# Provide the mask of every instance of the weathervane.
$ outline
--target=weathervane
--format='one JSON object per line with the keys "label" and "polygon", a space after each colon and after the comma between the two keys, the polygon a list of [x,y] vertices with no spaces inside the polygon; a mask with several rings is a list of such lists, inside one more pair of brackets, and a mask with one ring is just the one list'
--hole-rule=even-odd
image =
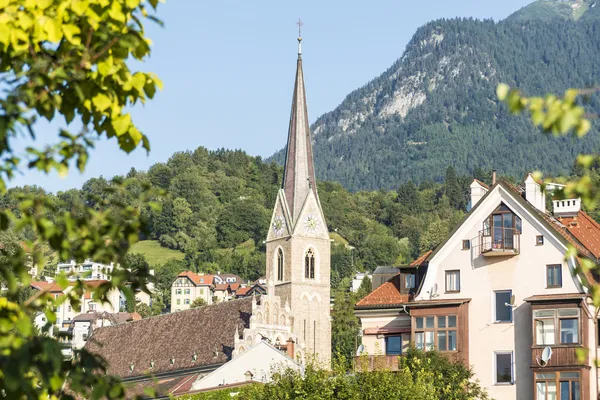
{"label": "weathervane", "polygon": [[299,18],[297,23],[296,23],[298,26],[298,53],[300,56],[301,52],[301,40],[302,42],[301,29],[303,25],[304,25],[300,18]]}

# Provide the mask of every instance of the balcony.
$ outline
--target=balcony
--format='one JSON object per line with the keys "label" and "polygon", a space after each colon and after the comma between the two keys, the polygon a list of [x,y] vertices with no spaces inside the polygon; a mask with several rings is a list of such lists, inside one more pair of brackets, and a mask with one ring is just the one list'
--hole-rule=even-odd
{"label": "balcony", "polygon": [[364,372],[368,371],[381,370],[398,371],[399,359],[400,355],[363,355],[359,356],[356,356],[354,360],[355,366],[355,370],[359,372]]}
{"label": "balcony", "polygon": [[[587,364],[587,356],[585,356],[583,360],[580,360],[577,354],[578,349],[585,349],[580,345],[567,346],[561,345],[563,346],[550,346],[552,349],[552,355],[545,367],[561,367],[582,366]],[[542,358],[543,347],[532,347],[532,357],[531,366],[534,367],[542,367],[538,362]]]}
{"label": "balcony", "polygon": [[479,231],[479,253],[485,257],[502,256],[511,256],[518,255],[520,251],[520,234],[519,230],[512,228],[504,228],[495,226],[490,228]]}

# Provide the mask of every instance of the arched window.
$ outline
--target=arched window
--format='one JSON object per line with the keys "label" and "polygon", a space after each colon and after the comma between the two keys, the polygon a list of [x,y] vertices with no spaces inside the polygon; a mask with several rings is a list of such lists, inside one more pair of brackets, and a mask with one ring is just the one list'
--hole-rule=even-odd
{"label": "arched window", "polygon": [[305,278],[310,279],[314,279],[315,275],[315,258],[314,253],[312,249],[310,249],[306,252],[305,257]]}
{"label": "arched window", "polygon": [[284,266],[283,253],[281,249],[278,249],[277,256],[277,280],[281,282],[284,278]]}

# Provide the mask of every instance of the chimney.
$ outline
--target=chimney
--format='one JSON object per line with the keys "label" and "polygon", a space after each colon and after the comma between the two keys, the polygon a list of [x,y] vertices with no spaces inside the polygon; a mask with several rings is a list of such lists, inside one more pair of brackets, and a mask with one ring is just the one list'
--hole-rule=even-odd
{"label": "chimney", "polygon": [[295,359],[295,344],[292,338],[288,338],[287,343],[286,352],[289,357],[293,359]]}
{"label": "chimney", "polygon": [[474,207],[488,191],[488,187],[481,182],[475,179],[471,184],[470,187],[471,200],[467,211]]}
{"label": "chimney", "polygon": [[496,184],[496,171],[494,168],[492,171],[492,186]]}
{"label": "chimney", "polygon": [[581,209],[581,198],[571,199],[553,200],[553,212],[554,216],[561,217],[568,217],[577,215]]}
{"label": "chimney", "polygon": [[545,193],[542,191],[540,183],[535,180],[531,174],[528,175],[525,181],[525,197],[527,201],[537,209],[542,212],[546,213],[546,202]]}

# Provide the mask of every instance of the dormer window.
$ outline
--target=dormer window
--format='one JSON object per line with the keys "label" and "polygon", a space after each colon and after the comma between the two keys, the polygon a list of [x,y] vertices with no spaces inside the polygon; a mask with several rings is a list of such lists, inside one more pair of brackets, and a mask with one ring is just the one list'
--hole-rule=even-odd
{"label": "dormer window", "polygon": [[482,253],[489,252],[508,251],[518,253],[519,247],[519,238],[522,231],[522,223],[521,218],[514,213],[502,202],[501,205],[487,218],[483,222],[483,228],[480,234],[480,245]]}

